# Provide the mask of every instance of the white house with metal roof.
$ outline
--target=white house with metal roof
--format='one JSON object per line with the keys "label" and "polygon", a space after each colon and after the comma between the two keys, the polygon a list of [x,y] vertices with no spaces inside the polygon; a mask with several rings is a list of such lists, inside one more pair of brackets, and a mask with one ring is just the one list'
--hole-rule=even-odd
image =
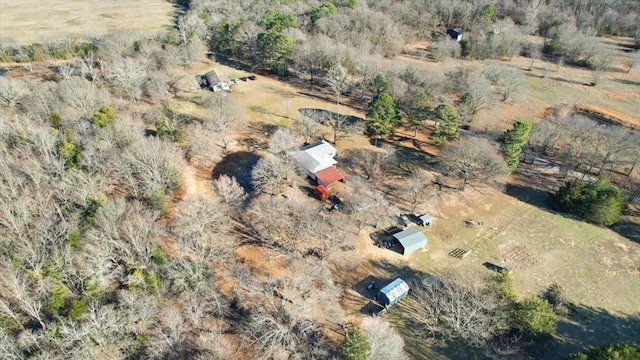
{"label": "white house with metal roof", "polygon": [[337,150],[324,140],[317,143],[306,146],[300,150],[293,153],[292,157],[305,172],[320,185],[328,186],[330,183],[344,179],[344,176],[334,167],[337,162],[334,158],[337,154]]}

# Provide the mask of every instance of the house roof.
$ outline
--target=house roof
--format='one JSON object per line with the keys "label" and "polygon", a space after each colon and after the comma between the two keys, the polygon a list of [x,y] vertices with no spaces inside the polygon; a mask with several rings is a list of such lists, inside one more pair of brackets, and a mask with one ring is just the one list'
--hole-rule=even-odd
{"label": "house roof", "polygon": [[344,175],[338,171],[335,167],[331,166],[315,173],[315,175],[319,182],[325,185],[330,185],[330,184],[344,179]]}
{"label": "house roof", "polygon": [[394,304],[408,293],[409,287],[405,281],[401,278],[397,278],[380,290],[380,293],[384,294],[388,300],[390,304]]}
{"label": "house roof", "polygon": [[329,157],[333,158],[337,152],[335,148],[328,143],[323,140],[317,143],[309,145],[303,148],[303,151],[307,152],[310,155],[316,157]]}
{"label": "house roof", "polygon": [[329,157],[325,158],[315,157],[311,155],[304,151],[298,151],[292,154],[292,156],[297,163],[303,168],[307,170],[311,175],[321,170],[326,168],[331,167],[337,163],[333,158]]}
{"label": "house roof", "polygon": [[404,250],[403,254],[406,255],[419,249],[427,245],[428,240],[424,234],[416,227],[413,227],[393,235],[401,244]]}
{"label": "house roof", "polygon": [[337,150],[326,142],[322,141],[305,147],[301,150],[293,153],[292,156],[300,166],[307,170],[311,175],[321,170],[331,167],[337,163],[333,158],[336,154]]}
{"label": "house roof", "polygon": [[220,72],[214,69],[206,73],[205,76],[207,80],[210,84],[212,86],[218,83],[224,82],[228,82],[228,80],[226,76]]}

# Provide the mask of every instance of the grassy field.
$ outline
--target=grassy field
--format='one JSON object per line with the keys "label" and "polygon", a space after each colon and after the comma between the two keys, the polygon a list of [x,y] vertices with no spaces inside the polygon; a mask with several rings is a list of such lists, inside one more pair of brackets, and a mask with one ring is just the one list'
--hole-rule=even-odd
{"label": "grassy field", "polygon": [[172,27],[174,8],[168,0],[138,0],[134,1],[94,0],[50,0],[45,2],[38,0],[0,0],[0,37],[13,39],[21,44],[58,39],[70,35],[91,36],[103,34],[110,31],[121,30],[135,30],[154,31]]}
{"label": "grassy field", "polygon": [[442,63],[420,60],[408,55],[403,55],[393,60],[421,67],[427,70],[437,68],[453,68],[461,65],[479,69],[490,63],[496,63],[521,69],[526,77],[526,85],[507,102],[499,102],[480,112],[470,125],[479,130],[490,129],[501,123],[503,128],[509,127],[515,119],[531,119],[543,116],[547,109],[559,105],[577,105],[590,108],[599,112],[619,119],[628,123],[640,126],[640,115],[637,111],[637,105],[640,101],[640,69],[636,68],[627,73],[624,64],[628,55],[620,51],[612,60],[612,70],[604,73],[596,87],[587,85],[593,80],[593,71],[582,68],[564,65],[559,67],[555,64],[539,60],[535,62],[532,70],[528,71],[532,60],[522,57],[515,57],[510,61],[489,60],[475,61],[448,59]]}

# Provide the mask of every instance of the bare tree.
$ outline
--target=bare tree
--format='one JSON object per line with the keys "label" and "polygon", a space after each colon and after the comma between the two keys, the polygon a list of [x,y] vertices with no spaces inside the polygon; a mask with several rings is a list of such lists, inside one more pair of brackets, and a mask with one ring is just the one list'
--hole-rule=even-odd
{"label": "bare tree", "polygon": [[222,147],[218,145],[218,136],[215,131],[212,123],[208,122],[200,123],[196,122],[186,126],[184,130],[185,143],[187,144],[186,149],[186,156],[189,161],[197,166],[206,167],[210,167],[222,159],[223,149]]}
{"label": "bare tree", "polygon": [[164,76],[160,74],[156,73],[150,76],[146,81],[143,87],[144,94],[151,102],[156,103],[160,102],[166,98],[169,92],[169,88],[166,80]]}
{"label": "bare tree", "polygon": [[625,175],[629,176],[632,174],[636,167],[640,162],[640,134],[633,134],[627,138],[628,144],[627,149],[628,147],[627,158],[630,165]]}
{"label": "bare tree", "polygon": [[459,43],[451,39],[447,36],[444,36],[435,44],[435,48],[432,49],[432,54],[434,58],[438,61],[442,61],[448,58],[459,58],[461,54],[461,48]]}
{"label": "bare tree", "polygon": [[4,76],[0,78],[0,106],[8,107],[9,109],[13,109],[19,104],[21,100],[27,93],[27,89],[23,85],[21,81],[15,80],[12,78]]}
{"label": "bare tree", "polygon": [[159,206],[166,196],[179,188],[181,180],[179,170],[184,164],[181,152],[170,143],[154,138],[144,138],[133,143],[127,152],[122,155],[121,165],[116,171],[121,182],[129,191],[132,196],[143,197]]}
{"label": "bare tree", "polygon": [[159,321],[147,347],[150,357],[155,359],[172,358],[178,358],[185,355],[188,348],[187,338],[189,329],[179,307],[174,305],[170,305],[162,308],[159,317]]}
{"label": "bare tree", "polygon": [[353,135],[360,134],[364,129],[364,122],[359,119],[343,114],[332,112],[328,112],[327,120],[332,129],[333,141],[334,144],[339,140],[347,137]]}
{"label": "bare tree", "polygon": [[177,26],[176,26],[182,44],[188,44],[193,41],[194,38],[203,37],[205,36],[207,31],[205,23],[201,21],[198,17],[194,12],[190,12],[186,14],[179,16],[177,22]]}
{"label": "bare tree", "polygon": [[446,145],[439,154],[438,160],[446,176],[447,175],[457,177],[463,180],[460,188],[464,189],[468,181],[479,180],[484,181],[493,179],[506,174],[506,165],[503,159],[497,151],[487,140],[473,137],[474,138],[463,138],[456,142]]}
{"label": "bare tree", "polygon": [[412,328],[412,332],[417,336],[429,342],[437,344],[458,339],[474,347],[482,347],[494,337],[501,335],[507,328],[508,304],[496,291],[488,287],[482,288],[468,280],[464,281],[459,277],[449,275],[442,279],[427,279],[413,284],[411,297],[399,304],[403,313],[417,325]]}
{"label": "bare tree", "polygon": [[147,72],[144,64],[135,59],[127,57],[128,58],[119,58],[106,65],[106,77],[114,91],[132,100],[140,100],[142,93],[142,87],[146,79]]}
{"label": "bare tree", "polygon": [[57,72],[60,77],[64,80],[65,80],[73,76],[76,71],[75,66],[74,68],[73,62],[67,62],[63,63],[57,67]]}
{"label": "bare tree", "polygon": [[76,58],[75,64],[77,71],[81,76],[83,78],[90,81],[95,81],[99,79],[101,72],[101,68],[98,64],[98,61],[96,59],[95,53],[91,51],[80,58]]}
{"label": "bare tree", "polygon": [[640,50],[636,50],[636,51],[630,53],[626,59],[625,62],[626,67],[627,65],[627,73],[629,73],[639,62],[640,64]]}
{"label": "bare tree", "polygon": [[290,179],[294,171],[294,165],[290,159],[285,159],[273,156],[268,156],[259,160],[258,162],[252,171],[252,182],[258,192],[265,192],[272,195],[276,195],[280,192],[290,183]]}
{"label": "bare tree", "polygon": [[277,156],[286,156],[292,150],[298,148],[298,141],[293,133],[289,129],[280,127],[271,136],[270,140],[269,149],[271,153]]}
{"label": "bare tree", "polygon": [[527,148],[532,152],[532,164],[536,157],[553,155],[552,154],[556,147],[556,144],[562,135],[561,127],[551,118],[545,118],[533,126],[530,136],[528,138]]}
{"label": "bare tree", "polygon": [[211,261],[222,261],[228,259],[233,249],[233,240],[229,235],[232,225],[231,220],[222,209],[218,201],[202,198],[186,199],[180,202],[177,207],[175,217],[171,230],[181,245],[181,249],[186,256],[199,262],[205,264]]}
{"label": "bare tree", "polygon": [[363,320],[361,327],[366,336],[370,346],[370,350],[367,359],[374,360],[405,360],[409,359],[403,348],[405,344],[403,339],[391,326],[387,321],[379,317],[373,318],[369,317]]}
{"label": "bare tree", "polygon": [[87,80],[75,76],[61,82],[58,89],[60,96],[66,104],[84,116],[89,116],[96,112],[100,106],[104,105],[108,100],[108,93],[98,87],[93,83]]}
{"label": "bare tree", "polygon": [[244,125],[244,119],[240,117],[237,111],[238,105],[229,97],[216,96],[215,94],[211,94],[203,99],[202,104],[208,111],[210,118],[206,120],[211,123],[210,130],[217,134],[219,146],[226,150],[230,144],[237,130]]}
{"label": "bare tree", "polygon": [[597,128],[598,138],[595,148],[597,158],[600,160],[598,175],[607,171],[610,164],[613,165],[619,164],[623,159],[623,157],[628,149],[629,144],[627,140],[630,136],[628,131],[619,127],[607,126],[609,127],[601,127]]}
{"label": "bare tree", "polygon": [[[11,264],[4,260],[4,264],[0,264],[3,275],[0,279],[0,310],[4,316],[17,320],[23,316],[27,317],[31,320],[35,321],[42,329],[46,329],[44,313],[43,312],[44,298],[43,288],[37,284],[21,269]],[[17,322],[22,323],[22,321]]]}
{"label": "bare tree", "polygon": [[312,117],[300,114],[293,124],[292,130],[297,134],[305,139],[305,144],[309,144],[311,139],[318,138],[320,134],[319,123],[314,119]]}
{"label": "bare tree", "polygon": [[131,32],[127,32],[122,30],[109,33],[99,39],[100,40],[97,45],[97,58],[107,63],[120,59],[125,56],[129,56],[133,51],[134,38],[136,34]]}
{"label": "bare tree", "polygon": [[[259,197],[253,202],[248,214],[249,216],[249,221],[265,243],[285,252],[301,252],[310,247],[311,239],[317,235],[313,230],[317,227],[314,223],[320,215],[313,209],[300,202],[289,200],[279,197]],[[284,218],[282,214],[288,214]]]}
{"label": "bare tree", "polygon": [[536,60],[539,60],[542,54],[542,48],[538,45],[534,43],[527,43],[523,45],[524,52],[525,51],[526,52],[526,56],[530,58],[531,62],[528,69],[529,71],[533,71],[534,65]]}
{"label": "bare tree", "polygon": [[350,86],[350,82],[348,76],[348,69],[342,65],[338,64],[331,67],[327,73],[327,80],[330,87],[332,91],[336,98],[336,103],[339,107],[342,93],[348,90]]}
{"label": "bare tree", "polygon": [[401,99],[407,96],[407,94],[409,91],[409,85],[403,80],[394,76],[389,82],[389,86],[387,91],[393,99]]}
{"label": "bare tree", "polygon": [[398,214],[397,208],[388,202],[381,192],[376,190],[366,179],[356,176],[350,178],[350,183],[352,187],[360,190],[347,201],[346,212],[350,219],[356,226],[359,232],[367,226],[377,227],[386,223],[391,223],[390,219]]}
{"label": "bare tree", "polygon": [[488,79],[480,73],[474,73],[465,79],[465,87],[459,101],[460,106],[468,112],[472,116],[478,113],[478,112],[491,106],[495,99],[495,97],[491,89],[491,85]]}
{"label": "bare tree", "polygon": [[415,212],[417,206],[420,202],[425,200],[427,196],[426,197],[425,191],[429,187],[433,185],[433,180],[431,175],[425,172],[421,171],[416,171],[406,180],[406,184],[403,188],[402,192],[407,196],[411,206],[410,212]]}
{"label": "bare tree", "polygon": [[314,83],[315,76],[326,67],[329,62],[330,54],[327,50],[327,47],[331,45],[331,40],[324,35],[320,34],[315,36],[301,45],[296,52],[296,63],[301,64],[309,75],[311,83]]}
{"label": "bare tree", "polygon": [[213,185],[221,200],[232,212],[237,213],[242,208],[247,197],[245,190],[239,185],[236,179],[232,176],[225,175],[223,174],[217,179],[213,181]]}
{"label": "bare tree", "polygon": [[369,179],[376,179],[383,176],[385,167],[393,162],[395,158],[395,154],[392,148],[388,147],[384,147],[383,149],[377,150],[361,150],[354,155],[355,159],[365,172]]}
{"label": "bare tree", "polygon": [[565,119],[562,123],[562,137],[559,145],[563,151],[560,156],[561,162],[561,169],[565,177],[569,175],[569,171],[573,170],[580,166],[586,167],[590,170],[598,161],[593,143],[598,140],[595,136],[597,126],[596,122],[586,117],[579,115],[574,115]]}
{"label": "bare tree", "polygon": [[328,349],[318,336],[321,324],[312,320],[312,314],[319,310],[328,308],[327,303],[335,293],[335,286],[329,281],[323,280],[322,276],[326,274],[322,267],[314,266],[306,262],[298,261],[292,264],[296,269],[265,284],[251,296],[260,301],[255,301],[256,306],[251,306],[251,313],[245,327],[245,331],[256,349],[254,359],[273,359],[308,358],[313,359],[328,358]]}
{"label": "bare tree", "polygon": [[514,95],[518,91],[526,85],[524,76],[519,69],[507,66],[494,64],[487,67],[485,71],[488,79],[493,83],[500,86],[503,97],[503,101],[506,101]]}

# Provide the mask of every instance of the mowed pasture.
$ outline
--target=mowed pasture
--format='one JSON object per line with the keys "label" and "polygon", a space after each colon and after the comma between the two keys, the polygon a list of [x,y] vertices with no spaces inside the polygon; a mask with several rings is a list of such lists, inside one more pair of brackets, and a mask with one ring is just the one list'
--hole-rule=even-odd
{"label": "mowed pasture", "polygon": [[71,36],[95,36],[119,30],[130,31],[156,31],[173,26],[174,5],[166,0],[138,0],[134,1],[98,0],[50,0],[45,2],[38,0],[0,0],[0,38],[12,39],[20,44],[26,44],[36,42],[44,42],[61,39]]}

